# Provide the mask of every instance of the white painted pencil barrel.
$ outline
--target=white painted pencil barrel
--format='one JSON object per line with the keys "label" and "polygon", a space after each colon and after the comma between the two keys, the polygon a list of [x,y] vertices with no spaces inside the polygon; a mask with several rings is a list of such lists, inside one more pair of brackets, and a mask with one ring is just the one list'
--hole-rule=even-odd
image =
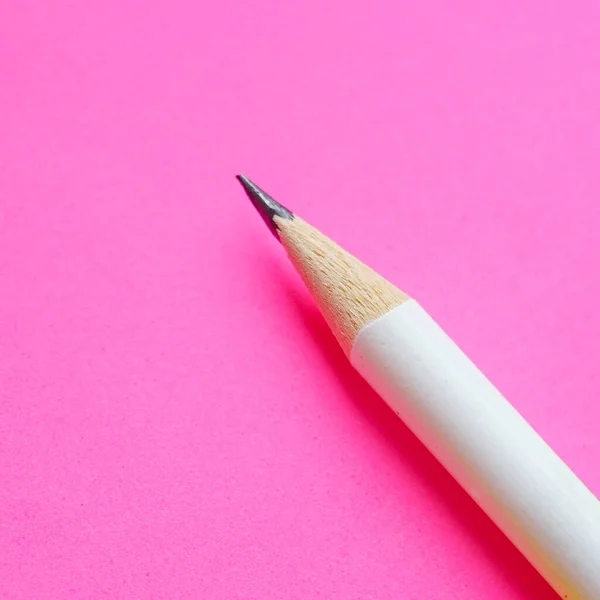
{"label": "white painted pencil barrel", "polygon": [[573,600],[600,600],[600,502],[462,352],[415,300],[408,300],[382,317],[362,328],[355,339],[350,358],[355,367],[504,532],[561,596]]}

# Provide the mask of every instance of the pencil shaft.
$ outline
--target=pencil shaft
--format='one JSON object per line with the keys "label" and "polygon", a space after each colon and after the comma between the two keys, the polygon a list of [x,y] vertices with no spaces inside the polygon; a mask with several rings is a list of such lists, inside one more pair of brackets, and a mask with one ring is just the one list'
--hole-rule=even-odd
{"label": "pencil shaft", "polygon": [[582,600],[597,600],[600,596],[600,502],[415,301],[411,299],[359,331],[349,359],[356,368],[556,590],[562,597]]}

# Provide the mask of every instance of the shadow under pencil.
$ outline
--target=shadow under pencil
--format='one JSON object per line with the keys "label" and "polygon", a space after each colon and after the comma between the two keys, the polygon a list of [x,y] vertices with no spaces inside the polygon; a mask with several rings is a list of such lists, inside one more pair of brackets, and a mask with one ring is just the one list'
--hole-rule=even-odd
{"label": "shadow under pencil", "polygon": [[384,402],[351,365],[327,325],[324,319],[306,292],[299,292],[300,284],[294,285],[290,277],[284,275],[278,265],[272,279],[279,282],[279,290],[283,287],[291,303],[295,305],[298,317],[309,332],[328,365],[335,373],[349,398],[365,417],[386,439],[416,473],[424,485],[430,488],[447,507],[465,533],[476,541],[484,553],[500,570],[510,586],[524,599],[553,600],[557,597],[556,593],[542,577],[492,521],[400,419],[396,418]]}

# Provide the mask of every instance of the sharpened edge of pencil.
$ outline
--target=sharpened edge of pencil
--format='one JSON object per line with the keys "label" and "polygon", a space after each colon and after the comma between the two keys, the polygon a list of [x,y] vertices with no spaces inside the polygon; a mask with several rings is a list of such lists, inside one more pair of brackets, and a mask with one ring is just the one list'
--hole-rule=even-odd
{"label": "sharpened edge of pencil", "polygon": [[279,232],[276,217],[281,219],[290,220],[295,219],[294,214],[285,207],[279,203],[245,176],[239,173],[236,178],[241,184],[256,210],[261,216],[267,226],[274,236],[279,240]]}

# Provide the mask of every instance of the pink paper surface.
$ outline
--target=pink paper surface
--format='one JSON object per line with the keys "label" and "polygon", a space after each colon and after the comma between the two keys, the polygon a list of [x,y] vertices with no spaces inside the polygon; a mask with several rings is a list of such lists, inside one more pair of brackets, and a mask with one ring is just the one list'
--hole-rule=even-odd
{"label": "pink paper surface", "polygon": [[324,599],[363,600],[475,598],[483,600],[552,600],[554,593],[348,365],[291,266],[244,196],[233,175],[241,171],[419,300],[594,491],[600,493],[599,269],[600,170],[600,4],[596,2],[388,2],[125,0],[5,0],[0,3],[0,597],[4,599]]}

